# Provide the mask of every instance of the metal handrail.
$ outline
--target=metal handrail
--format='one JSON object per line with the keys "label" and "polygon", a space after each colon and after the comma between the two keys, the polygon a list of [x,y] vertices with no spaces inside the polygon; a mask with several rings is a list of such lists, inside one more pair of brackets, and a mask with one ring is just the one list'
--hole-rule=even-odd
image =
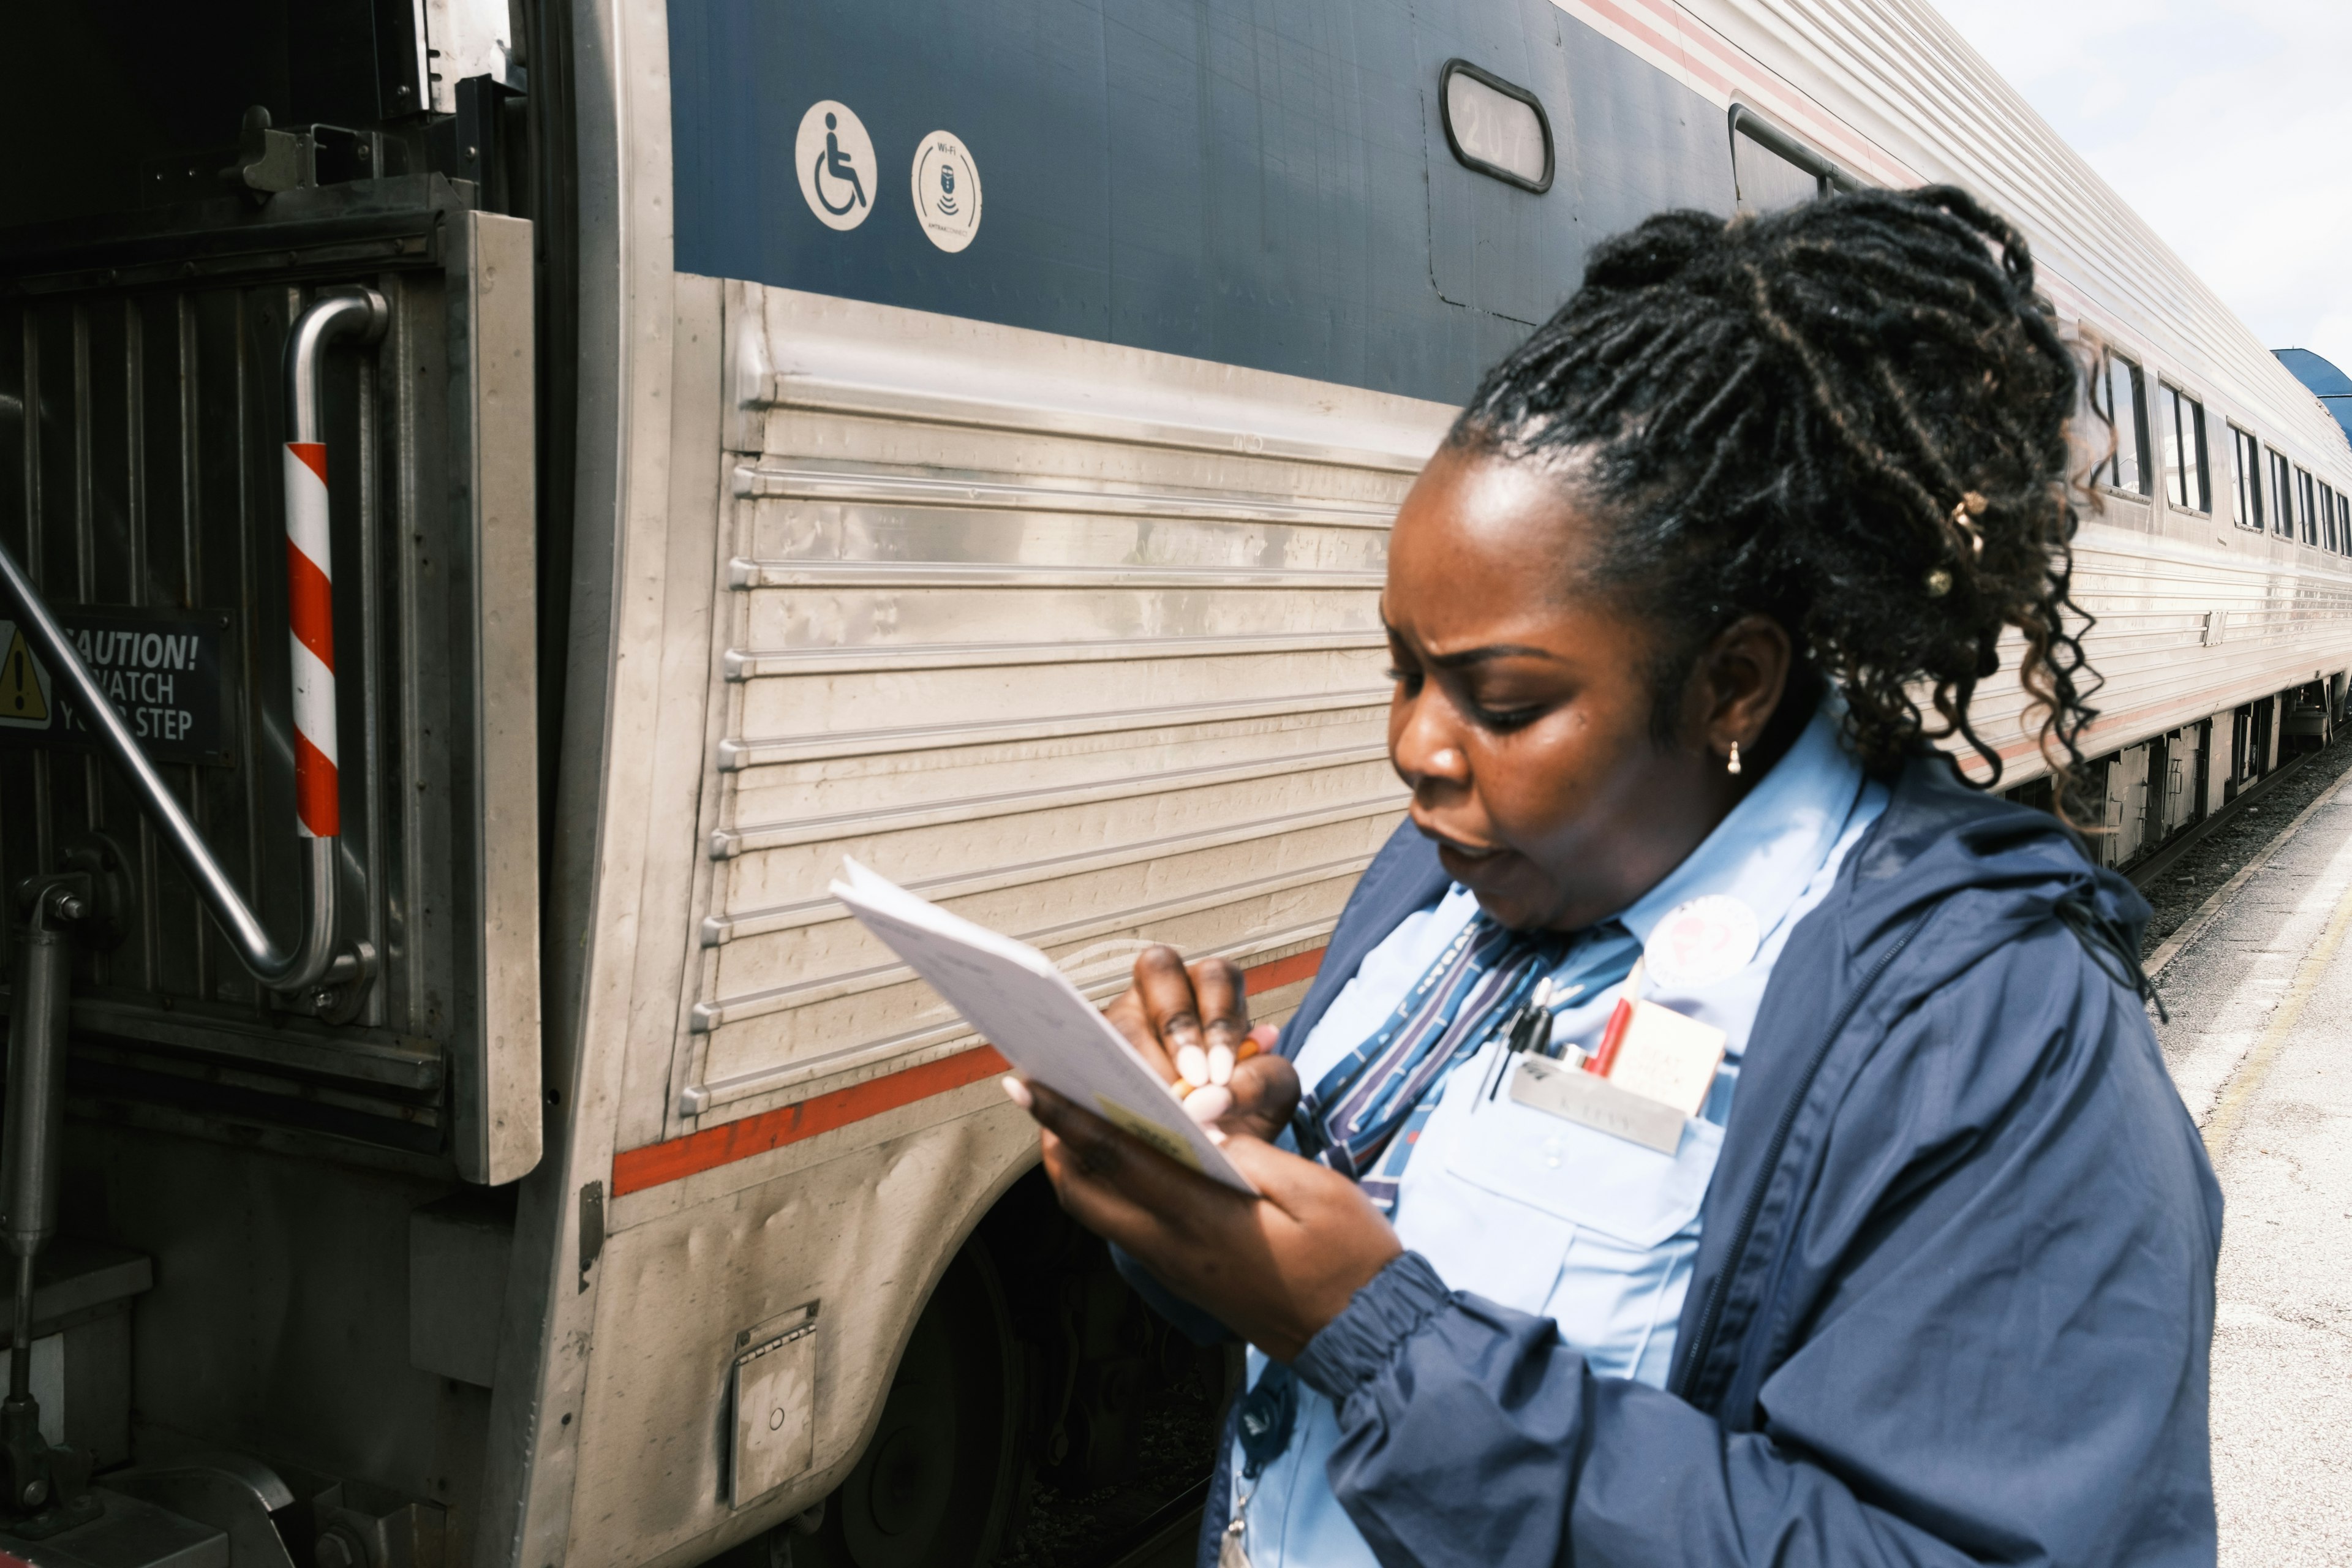
{"label": "metal handrail", "polygon": [[1728,110],[1728,131],[1732,140],[1735,199],[1743,199],[1738,188],[1738,139],[1743,134],[1816,179],[1818,194],[1827,197],[1832,191],[1853,192],[1872,188],[1869,182],[1831,160],[1816,149],[1788,132],[1745,103],[1734,102]]}
{"label": "metal handrail", "polygon": [[[12,553],[0,542],[0,586],[14,604],[36,652],[61,678],[110,757],[124,772],[142,809],[154,822],[244,964],[265,987],[284,993],[362,976],[367,956],[355,947],[337,953],[338,908],[337,837],[331,834],[306,834],[305,918],[298,943],[290,952],[278,945],[238,890],[144,752]],[[331,341],[352,335],[366,342],[382,336],[390,313],[383,296],[370,289],[320,299],[296,321],[288,338],[285,364],[289,422],[294,442],[314,443],[320,427],[318,361]],[[296,704],[299,716],[305,701],[298,651]],[[289,535],[295,498],[289,494]]]}

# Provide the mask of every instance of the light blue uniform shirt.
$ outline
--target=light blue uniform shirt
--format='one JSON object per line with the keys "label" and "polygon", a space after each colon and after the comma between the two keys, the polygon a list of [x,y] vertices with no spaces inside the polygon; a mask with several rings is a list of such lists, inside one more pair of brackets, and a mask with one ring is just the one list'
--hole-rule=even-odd
{"label": "light blue uniform shirt", "polygon": [[[1445,1079],[1402,1178],[1392,1222],[1404,1246],[1425,1256],[1450,1287],[1553,1320],[1594,1372],[1663,1386],[1698,1246],[1700,1208],[1716,1161],[1748,1032],[1787,934],[1828,892],[1843,857],[1884,808],[1887,796],[1842,746],[1835,707],[1825,704],[1789,752],[1682,865],[1616,918],[1590,929],[1552,973],[1556,984],[1576,985],[1583,974],[1604,974],[1611,983],[1555,1010],[1554,1041],[1593,1047],[1620,995],[1627,937],[1647,945],[1667,916],[1707,894],[1734,898],[1753,915],[1758,943],[1748,962],[1723,977],[1675,988],[1672,964],[1654,964],[1666,983],[1643,979],[1640,996],[1725,1031],[1725,1061],[1701,1118],[1688,1121],[1678,1151],[1671,1156],[1517,1103],[1494,1087],[1502,1044],[1497,1038]],[[1339,1436],[1330,1402],[1301,1384],[1292,1441],[1254,1481],[1243,1476],[1235,1445],[1232,1489],[1252,1568],[1378,1568],[1377,1560],[1332,1493],[1324,1468]],[[1477,911],[1475,898],[1458,884],[1433,908],[1412,914],[1370,952],[1300,1047],[1299,1079],[1311,1085],[1373,1031]],[[1246,1375],[1255,1384],[1266,1360],[1253,1347]]]}

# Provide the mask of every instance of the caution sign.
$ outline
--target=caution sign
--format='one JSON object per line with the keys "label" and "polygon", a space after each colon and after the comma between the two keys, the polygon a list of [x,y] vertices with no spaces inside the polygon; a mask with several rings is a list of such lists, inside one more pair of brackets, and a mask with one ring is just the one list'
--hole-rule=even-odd
{"label": "caution sign", "polygon": [[0,622],[0,644],[5,644],[5,657],[0,657],[0,724],[25,729],[47,730],[51,711],[47,674],[34,658],[27,642],[12,623]]}
{"label": "caution sign", "polygon": [[[68,611],[58,612],[58,619],[92,675],[152,761],[226,765],[231,760],[226,732],[229,616],[222,612]],[[11,619],[0,619],[0,745],[95,748],[99,738],[72,701],[68,687],[36,653],[23,628]]]}

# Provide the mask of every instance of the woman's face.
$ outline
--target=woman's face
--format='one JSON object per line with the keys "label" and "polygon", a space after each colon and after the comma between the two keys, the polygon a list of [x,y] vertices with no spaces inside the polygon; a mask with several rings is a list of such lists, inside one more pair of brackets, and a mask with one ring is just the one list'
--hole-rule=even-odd
{"label": "woman's face", "polygon": [[1413,823],[1437,844],[1444,866],[1495,918],[1517,930],[1575,930],[1617,912],[1661,879],[1723,819],[1759,766],[1735,777],[1724,766],[1731,740],[1752,752],[1787,675],[1788,641],[1776,624],[1753,616],[1727,630],[1702,652],[1685,691],[1676,742],[1662,747],[1652,736],[1652,668],[1658,632],[1581,585],[1592,521],[1558,479],[1533,467],[1446,449],[1431,461],[1404,503],[1394,528],[1383,606],[1395,671],[1389,743],[1394,767],[1412,789]]}

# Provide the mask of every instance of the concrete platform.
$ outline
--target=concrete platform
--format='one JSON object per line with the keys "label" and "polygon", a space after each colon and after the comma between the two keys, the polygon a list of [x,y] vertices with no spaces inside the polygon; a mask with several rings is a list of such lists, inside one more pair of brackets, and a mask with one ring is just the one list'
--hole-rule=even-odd
{"label": "concrete platform", "polygon": [[2212,1155],[2227,1202],[2213,1360],[2212,1432],[2221,1563],[2231,1568],[2337,1568],[2352,1562],[2352,776],[2323,795],[2153,956],[2158,991],[2172,1015],[2158,1030],[2168,1063]]}

